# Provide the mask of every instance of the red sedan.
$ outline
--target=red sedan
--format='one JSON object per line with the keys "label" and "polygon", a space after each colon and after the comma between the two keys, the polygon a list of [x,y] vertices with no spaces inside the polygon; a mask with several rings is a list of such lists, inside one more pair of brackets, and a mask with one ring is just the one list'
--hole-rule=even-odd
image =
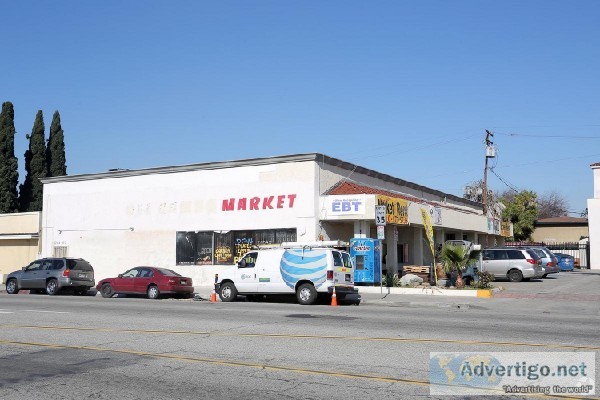
{"label": "red sedan", "polygon": [[100,281],[96,287],[103,297],[109,298],[117,294],[146,294],[149,299],[156,299],[163,295],[184,295],[191,296],[194,290],[191,278],[184,277],[173,271],[165,268],[149,267],[144,266],[131,269],[115,278],[107,278]]}

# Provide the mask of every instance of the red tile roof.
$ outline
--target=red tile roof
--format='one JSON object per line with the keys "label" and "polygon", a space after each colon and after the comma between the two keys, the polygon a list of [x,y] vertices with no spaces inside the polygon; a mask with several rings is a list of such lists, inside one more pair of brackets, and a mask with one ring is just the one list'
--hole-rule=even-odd
{"label": "red tile roof", "polygon": [[428,204],[433,206],[462,211],[463,212],[477,214],[477,213],[470,210],[467,210],[439,203],[428,201],[415,197],[399,193],[371,187],[365,185],[361,185],[354,182],[344,180],[339,182],[325,192],[325,195],[340,195],[363,194],[375,194],[404,199],[411,202]]}
{"label": "red tile roof", "polygon": [[420,199],[402,194],[385,190],[362,185],[353,182],[347,181],[341,181],[328,190],[325,194],[330,195],[339,195],[362,194],[378,194],[393,197],[400,198],[411,201],[421,201]]}

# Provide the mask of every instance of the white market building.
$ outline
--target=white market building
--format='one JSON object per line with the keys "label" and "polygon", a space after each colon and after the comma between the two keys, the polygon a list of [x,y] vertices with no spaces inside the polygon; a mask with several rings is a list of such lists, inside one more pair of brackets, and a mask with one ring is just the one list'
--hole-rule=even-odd
{"label": "white market building", "polygon": [[377,237],[375,222],[375,205],[387,205],[387,221],[384,244],[388,266],[429,265],[432,257],[424,231],[421,210],[425,209],[432,217],[436,245],[450,239],[464,239],[485,245],[502,244],[504,236],[510,236],[510,228],[482,214],[481,204],[406,181],[318,153],[305,154],[136,170],[120,170],[103,173],[49,178],[43,179],[44,191],[41,233],[41,256],[64,256],[85,258],[95,267],[96,281],[121,273],[134,266],[147,265],[166,267],[193,278],[195,285],[210,285],[223,265],[233,264],[251,245],[295,241],[339,240],[348,241],[353,237]]}

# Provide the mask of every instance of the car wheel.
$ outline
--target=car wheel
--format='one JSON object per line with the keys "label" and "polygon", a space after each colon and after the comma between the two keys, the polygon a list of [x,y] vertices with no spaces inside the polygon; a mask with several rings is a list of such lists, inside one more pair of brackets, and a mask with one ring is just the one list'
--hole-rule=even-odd
{"label": "car wheel", "polygon": [[523,276],[521,271],[513,269],[514,270],[509,271],[508,275],[508,279],[512,282],[520,282],[523,280]]}
{"label": "car wheel", "polygon": [[305,305],[309,305],[314,304],[317,298],[317,292],[313,285],[309,283],[303,283],[297,290],[296,296],[299,304]]}
{"label": "car wheel", "polygon": [[6,290],[8,294],[17,294],[19,291],[17,284],[17,280],[15,279],[10,279],[6,284]]}
{"label": "car wheel", "polygon": [[57,294],[59,290],[58,287],[58,283],[56,279],[51,279],[47,282],[46,287],[46,293],[51,296],[55,295]]}
{"label": "car wheel", "polygon": [[237,298],[238,292],[235,286],[232,282],[227,282],[223,284],[222,284],[219,291],[219,296],[222,302],[229,302],[233,301]]}
{"label": "car wheel", "polygon": [[112,287],[109,283],[106,283],[102,285],[100,292],[103,298],[111,298],[115,293]]}
{"label": "car wheel", "polygon": [[152,285],[148,287],[147,292],[147,297],[150,299],[155,300],[159,298],[160,294],[160,292],[157,286],[156,285]]}

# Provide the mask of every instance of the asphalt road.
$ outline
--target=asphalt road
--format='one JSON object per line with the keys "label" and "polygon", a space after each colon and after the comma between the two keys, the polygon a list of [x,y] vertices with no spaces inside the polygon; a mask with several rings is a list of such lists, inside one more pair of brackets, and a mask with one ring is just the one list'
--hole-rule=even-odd
{"label": "asphalt road", "polygon": [[[290,302],[266,303],[245,302],[227,303],[168,299],[153,301],[141,298],[115,298],[0,294],[0,398],[5,399],[377,399],[437,398],[429,395],[429,353],[441,351],[515,351],[564,352],[583,351],[596,353],[596,370],[600,372],[600,311],[593,297],[600,286],[600,275],[573,274],[538,283],[525,283],[536,290],[521,286],[507,292],[515,296],[495,299],[471,299],[458,309],[455,298],[451,301],[412,298],[384,304],[366,298],[360,306],[301,306]],[[575,286],[589,293],[574,293]],[[561,301],[563,296],[583,296]],[[555,299],[543,297],[550,292]]]}

